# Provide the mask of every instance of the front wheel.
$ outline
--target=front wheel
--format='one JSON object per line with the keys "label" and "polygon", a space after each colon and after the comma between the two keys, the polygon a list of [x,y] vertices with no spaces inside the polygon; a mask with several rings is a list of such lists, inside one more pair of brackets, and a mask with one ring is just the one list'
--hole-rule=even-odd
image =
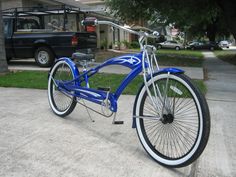
{"label": "front wheel", "polygon": [[67,92],[66,92],[58,88],[59,83],[67,82],[73,80],[75,77],[72,70],[70,66],[67,62],[62,60],[62,61],[57,62],[53,67],[49,75],[48,84],[48,98],[50,106],[55,114],[62,117],[66,116],[71,113],[74,109],[76,105],[76,98]]}
{"label": "front wheel", "polygon": [[188,165],[198,158],[203,151],[208,141],[210,129],[210,118],[208,106],[204,97],[196,87],[192,83],[188,77],[182,74],[156,74],[153,78],[153,82],[150,78],[147,84],[149,91],[149,95],[145,86],[142,86],[135,100],[134,113],[137,133],[144,148],[153,159],[164,166],[173,167],[182,167]]}

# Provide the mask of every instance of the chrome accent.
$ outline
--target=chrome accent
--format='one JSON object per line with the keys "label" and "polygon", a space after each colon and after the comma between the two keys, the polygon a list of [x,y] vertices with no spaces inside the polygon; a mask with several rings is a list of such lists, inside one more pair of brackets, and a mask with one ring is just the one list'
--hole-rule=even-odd
{"label": "chrome accent", "polygon": [[158,120],[161,120],[161,117],[151,116],[133,116],[133,118],[144,119]]}

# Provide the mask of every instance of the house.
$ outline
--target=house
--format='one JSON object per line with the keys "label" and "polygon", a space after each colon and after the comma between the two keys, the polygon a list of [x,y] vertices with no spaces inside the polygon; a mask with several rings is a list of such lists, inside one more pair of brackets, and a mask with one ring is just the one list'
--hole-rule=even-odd
{"label": "house", "polygon": [[[104,0],[1,0],[2,5],[2,9],[14,8],[17,7],[36,7],[55,6],[59,6],[66,5],[78,8],[82,13],[80,14],[68,14],[68,22],[67,27],[72,31],[77,31],[75,30],[81,31],[85,29],[81,25],[81,20],[83,20],[85,16],[90,17],[94,17],[100,20],[105,20],[112,21],[116,23],[120,23],[109,13],[109,9],[106,6]],[[113,28],[107,25],[101,25],[94,27],[97,34],[97,48],[120,48],[120,44],[127,42],[138,41],[138,37],[123,30]],[[121,23],[121,25],[126,25],[134,28],[138,30],[138,26],[148,26],[147,22],[141,19],[130,22],[127,24]],[[49,23],[54,22],[60,23],[63,19],[63,15],[51,15],[45,18],[45,26]]]}
{"label": "house", "polygon": [[[117,48],[123,41],[127,41],[130,42],[131,38],[130,39],[130,34],[123,30],[111,28],[111,26],[105,25],[100,25],[96,27],[97,36],[98,40],[97,46],[100,48],[102,47],[109,48]],[[89,8],[82,8],[81,10],[87,13],[87,17],[88,16],[96,17],[99,20],[105,20],[112,21],[116,23],[120,23],[109,13],[109,9],[106,6],[104,1],[102,0],[76,0],[76,2],[79,2],[85,5],[91,7]]]}
{"label": "house", "polygon": [[[1,0],[2,10],[13,8],[22,7],[33,7],[58,6],[67,5],[79,8],[81,12],[83,12],[86,16],[90,16],[95,17],[99,20],[106,20],[115,22],[114,18],[106,12],[105,2],[101,0]],[[122,30],[114,29],[107,25],[100,25],[96,27],[97,39],[97,44],[98,48],[104,47],[107,48],[114,48],[118,44],[125,40],[130,42],[130,37],[128,33]],[[78,30],[79,25],[79,30],[83,30],[80,23],[84,18],[84,14],[75,15],[77,14],[68,14],[68,26],[69,30],[73,31]],[[55,21],[58,23],[63,20],[63,15],[51,15],[45,18],[46,24]]]}

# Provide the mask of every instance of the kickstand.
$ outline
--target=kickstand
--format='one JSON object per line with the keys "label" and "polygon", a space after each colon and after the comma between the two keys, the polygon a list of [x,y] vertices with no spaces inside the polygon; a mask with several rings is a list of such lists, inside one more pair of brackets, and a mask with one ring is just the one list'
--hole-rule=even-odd
{"label": "kickstand", "polygon": [[117,121],[116,118],[116,112],[114,113],[114,117],[112,123],[113,124],[123,124],[125,122],[123,121]]}
{"label": "kickstand", "polygon": [[82,98],[83,103],[85,106],[87,112],[91,121],[91,122],[95,122],[95,120],[93,120],[89,111],[86,105],[86,104]]}

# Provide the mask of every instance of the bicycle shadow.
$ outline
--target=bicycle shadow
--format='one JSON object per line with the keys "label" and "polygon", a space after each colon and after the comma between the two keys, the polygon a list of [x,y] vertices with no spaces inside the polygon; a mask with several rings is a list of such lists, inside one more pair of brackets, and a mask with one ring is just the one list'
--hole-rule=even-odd
{"label": "bicycle shadow", "polygon": [[[151,161],[152,165],[158,166],[164,172],[168,174],[167,176],[169,176],[176,177],[191,177],[195,176],[195,171],[197,164],[198,163],[194,162],[191,164],[185,167],[177,168],[172,168],[164,166],[158,163],[154,160],[143,150],[139,148],[139,157],[137,158],[141,158],[148,162],[149,161]],[[163,176],[166,176],[164,173]]]}
{"label": "bicycle shadow", "polygon": [[125,120],[125,124],[117,126],[111,124],[111,119],[105,119],[101,117],[95,117],[94,114],[95,122],[91,122],[86,115],[81,115],[81,113],[79,118],[77,110],[74,115],[73,113],[67,117],[68,123],[78,126],[86,131],[91,135],[92,134],[97,137],[102,141],[113,143],[117,147],[121,148],[129,154],[136,157],[132,157],[141,163],[145,164],[149,167],[154,167],[154,171],[158,172],[163,171],[164,174],[169,174],[166,176],[181,177],[186,177],[193,176],[195,169],[195,165],[193,164],[186,167],[178,168],[170,168],[163,166],[159,164],[148,155],[142,147],[139,141],[135,130],[130,127],[132,121]]}

